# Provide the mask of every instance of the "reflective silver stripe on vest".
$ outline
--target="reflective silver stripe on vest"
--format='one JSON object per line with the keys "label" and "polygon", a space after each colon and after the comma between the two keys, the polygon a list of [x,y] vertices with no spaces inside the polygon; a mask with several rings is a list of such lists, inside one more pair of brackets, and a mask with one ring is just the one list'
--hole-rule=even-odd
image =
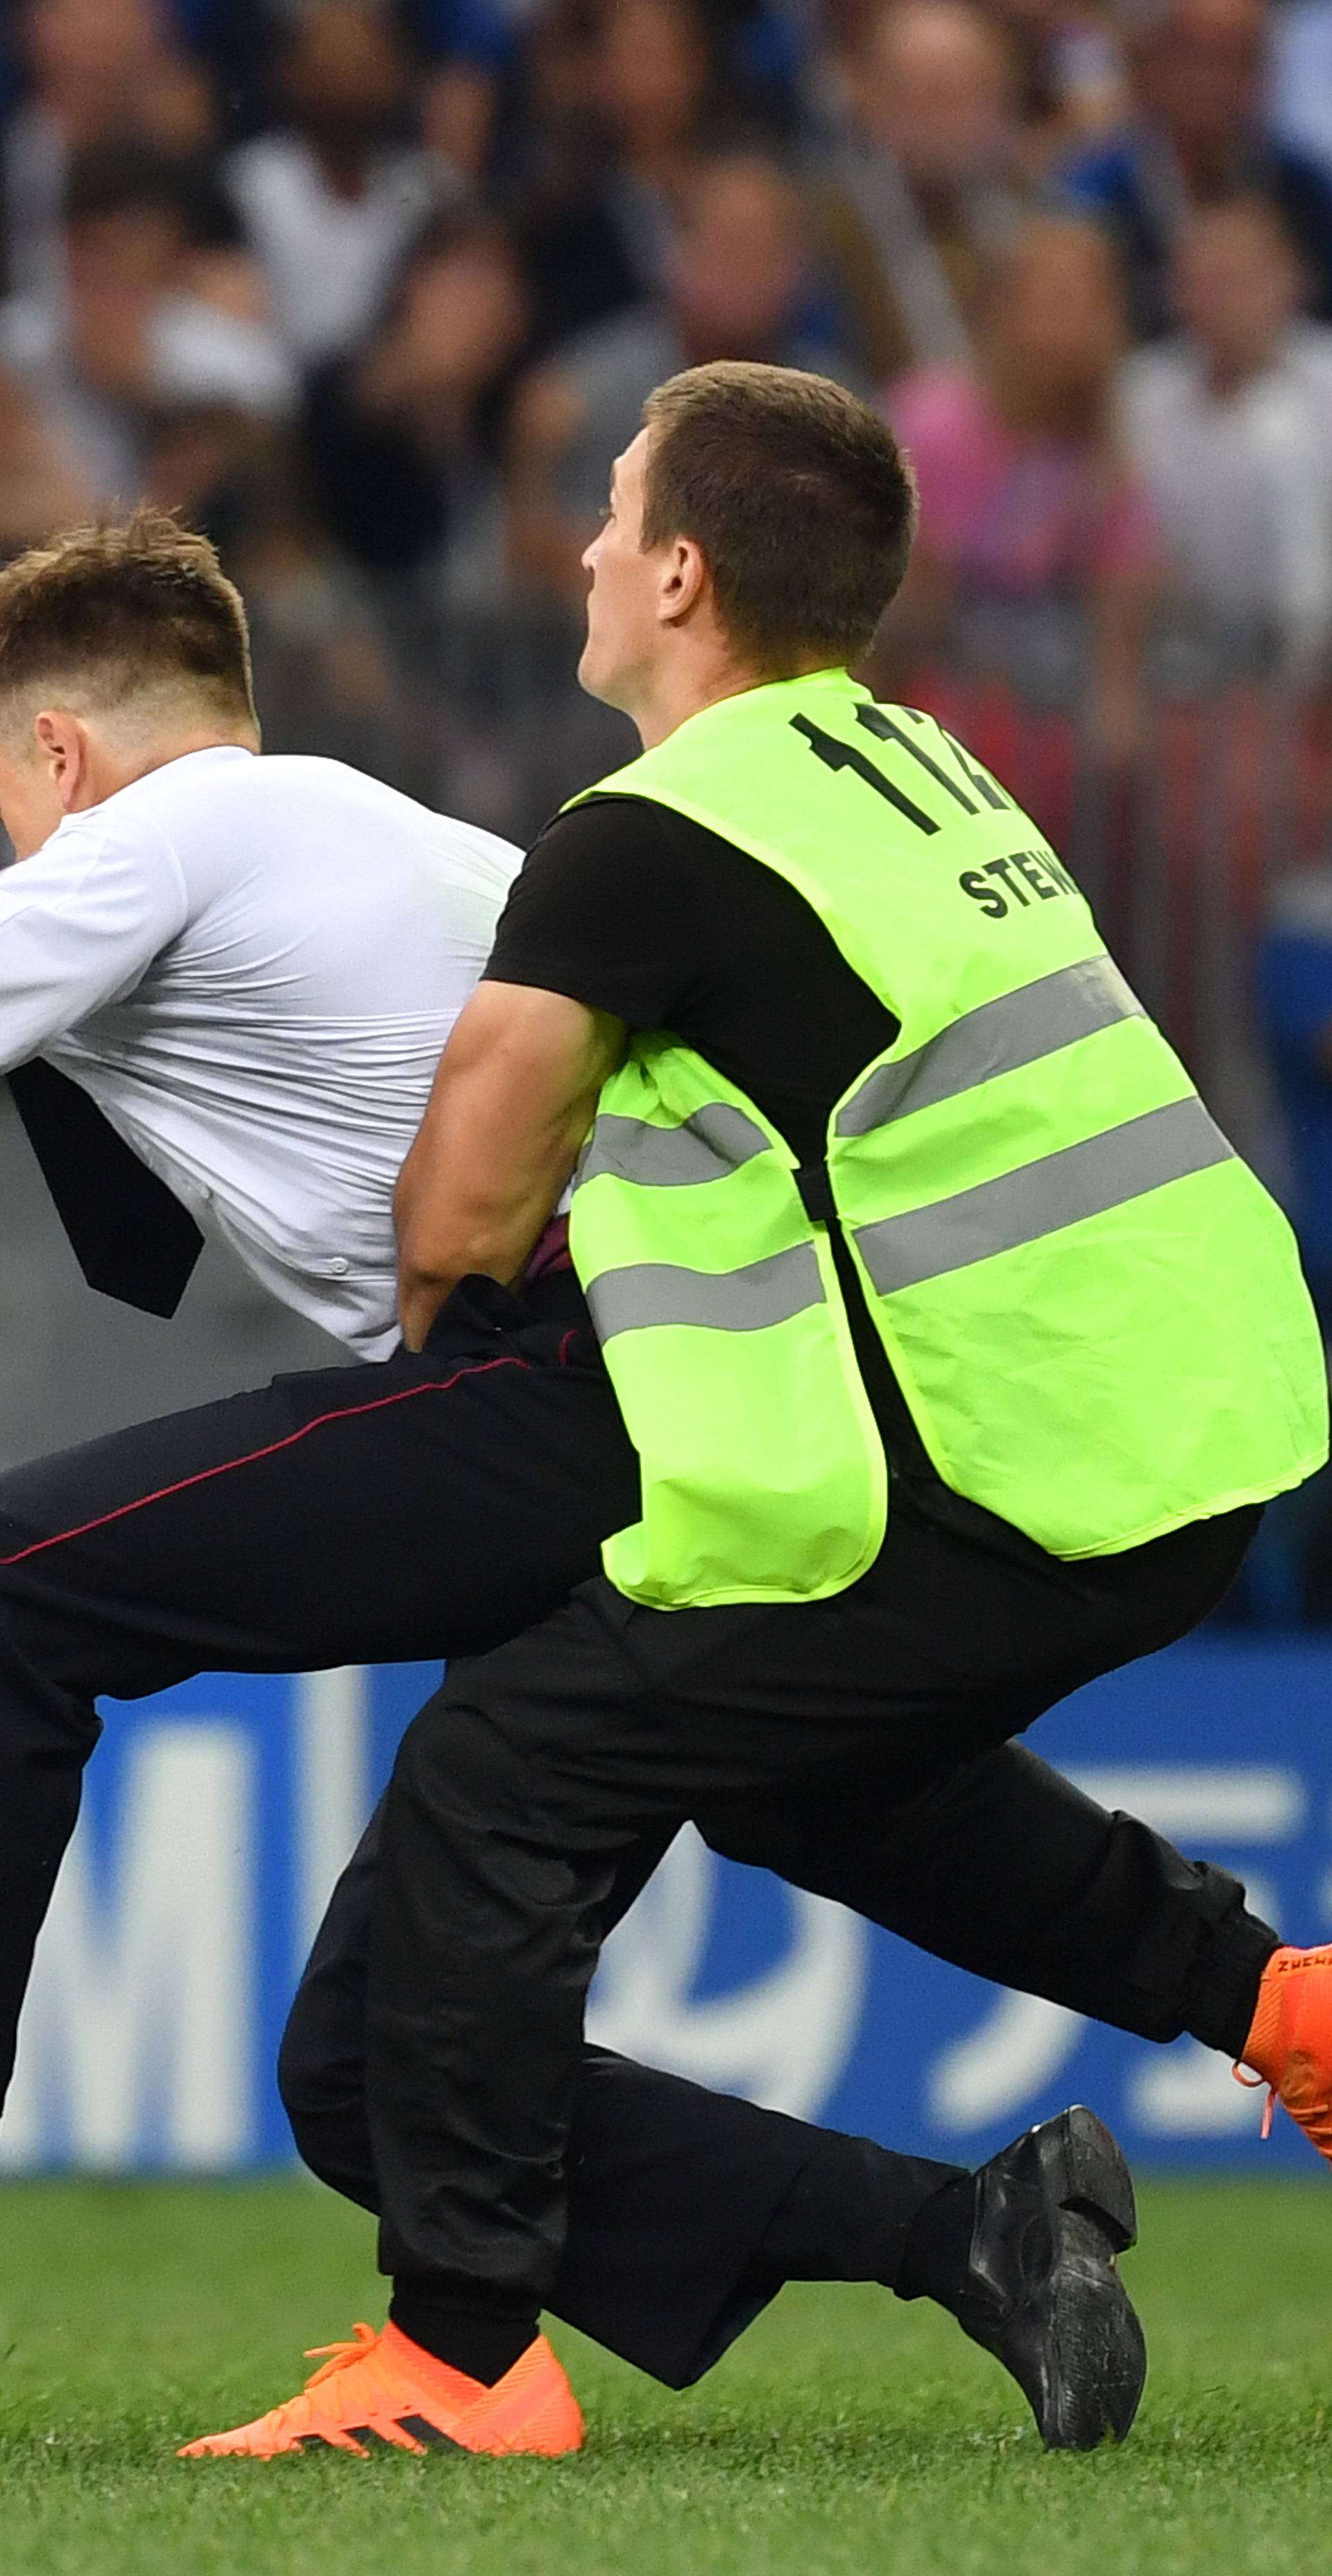
{"label": "reflective silver stripe on vest", "polygon": [[875,1068],[837,1118],[838,1136],[854,1138],[922,1109],[956,1097],[1004,1073],[1038,1061],[1091,1034],[1129,1018],[1143,1016],[1142,1006],[1111,959],[1104,955],[1066,967],[968,1012],[912,1053]]}
{"label": "reflective silver stripe on vest", "polygon": [[602,1113],[596,1119],[577,1172],[579,1185],[603,1173],[637,1184],[658,1187],[691,1186],[718,1180],[771,1147],[769,1138],[751,1118],[731,1104],[716,1102],[707,1104],[679,1126],[665,1127],[614,1113]]}
{"label": "reflective silver stripe on vest", "polygon": [[1175,1180],[1233,1159],[1233,1149],[1195,1096],[1143,1114],[1095,1138],[1064,1149],[927,1207],[858,1228],[855,1240],[875,1287],[884,1295],[911,1288],[1034,1241],[1143,1196]]}
{"label": "reflective silver stripe on vest", "polygon": [[663,1263],[634,1264],[603,1273],[585,1291],[596,1330],[603,1345],[619,1333],[663,1325],[701,1326],[728,1332],[747,1332],[775,1325],[824,1302],[824,1288],[813,1246],[800,1245],[723,1274],[708,1274]]}

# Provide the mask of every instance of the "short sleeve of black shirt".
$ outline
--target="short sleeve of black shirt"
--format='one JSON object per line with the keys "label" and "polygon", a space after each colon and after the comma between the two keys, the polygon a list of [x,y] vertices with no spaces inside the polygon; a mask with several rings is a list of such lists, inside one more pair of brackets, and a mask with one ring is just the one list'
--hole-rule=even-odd
{"label": "short sleeve of black shirt", "polygon": [[803,1161],[822,1157],[831,1109],[865,1065],[893,1041],[898,1023],[845,961],[819,917],[784,878],[709,830],[651,801],[612,796],[593,800],[557,818],[537,841],[511,891],[486,971],[488,979],[551,990],[621,1019],[633,1030],[666,1029],[694,1048],[753,1099]]}

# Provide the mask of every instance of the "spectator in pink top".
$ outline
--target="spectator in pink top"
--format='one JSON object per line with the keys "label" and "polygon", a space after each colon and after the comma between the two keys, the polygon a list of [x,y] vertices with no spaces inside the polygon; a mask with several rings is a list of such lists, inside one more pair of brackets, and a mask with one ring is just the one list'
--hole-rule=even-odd
{"label": "spectator in pink top", "polygon": [[1063,609],[1085,630],[1085,700],[1095,739],[1108,757],[1122,761],[1136,747],[1140,726],[1142,652],[1155,582],[1156,553],[1148,503],[1121,451],[1116,425],[1116,383],[1126,334],[1123,301],[1112,250],[1096,229],[1071,219],[1035,217],[995,263],[985,298],[975,367],[917,369],[890,388],[886,407],[913,460],[921,494],[921,531],[897,648],[918,655],[934,646],[955,609],[981,608],[970,629],[994,640],[1037,633],[1033,611]]}

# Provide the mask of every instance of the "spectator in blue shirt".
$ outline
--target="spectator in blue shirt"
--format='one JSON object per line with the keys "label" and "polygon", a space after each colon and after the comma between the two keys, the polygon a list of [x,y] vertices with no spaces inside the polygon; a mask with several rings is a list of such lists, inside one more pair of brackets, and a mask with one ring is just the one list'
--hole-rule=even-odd
{"label": "spectator in blue shirt", "polygon": [[1272,132],[1264,117],[1268,28],[1264,0],[1159,0],[1159,11],[1136,38],[1132,67],[1136,117],[1114,141],[1086,151],[1066,167],[1061,184],[1065,197],[1103,222],[1116,238],[1124,263],[1136,336],[1155,337],[1170,327],[1169,270],[1176,237],[1191,210],[1238,193],[1260,193],[1271,199],[1302,259],[1308,311],[1320,320],[1332,319],[1332,180],[1317,160]]}

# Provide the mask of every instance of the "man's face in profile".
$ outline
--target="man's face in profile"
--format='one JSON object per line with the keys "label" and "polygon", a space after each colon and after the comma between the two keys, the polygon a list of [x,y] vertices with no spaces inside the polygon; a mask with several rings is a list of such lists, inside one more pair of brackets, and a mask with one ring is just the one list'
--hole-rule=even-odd
{"label": "man's face in profile", "polygon": [[658,611],[660,556],[643,550],[642,535],[648,433],[643,430],[612,469],[609,505],[600,531],[582,558],[591,579],[587,605],[588,635],[577,673],[583,689],[602,702],[632,713],[642,675],[651,668],[664,633]]}

